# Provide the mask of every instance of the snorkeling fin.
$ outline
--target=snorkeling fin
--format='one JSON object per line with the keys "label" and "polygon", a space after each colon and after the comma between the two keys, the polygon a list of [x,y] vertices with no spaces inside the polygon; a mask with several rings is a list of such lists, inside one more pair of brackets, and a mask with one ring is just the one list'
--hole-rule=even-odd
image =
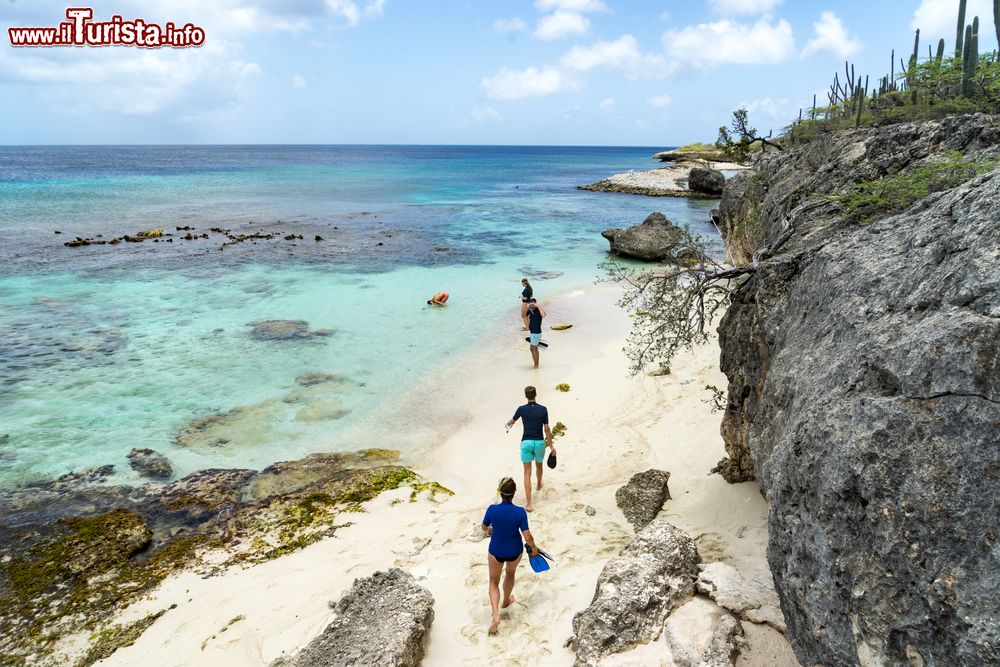
{"label": "snorkeling fin", "polygon": [[[538,347],[546,348],[548,347],[548,343],[544,341],[539,341]],[[524,340],[527,342],[530,342],[530,337],[526,337]]]}
{"label": "snorkeling fin", "polygon": [[525,549],[529,556],[529,563],[532,569],[536,573],[540,573],[549,570],[550,568],[548,561],[541,555],[541,551],[539,551],[539,555],[533,556],[530,555],[530,547],[525,543]]}

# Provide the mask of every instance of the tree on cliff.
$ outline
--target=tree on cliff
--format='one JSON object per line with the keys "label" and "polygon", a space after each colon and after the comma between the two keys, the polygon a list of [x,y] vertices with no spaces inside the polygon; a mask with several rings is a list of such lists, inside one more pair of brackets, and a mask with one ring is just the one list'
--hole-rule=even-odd
{"label": "tree on cliff", "polygon": [[768,140],[770,136],[766,138],[758,135],[757,130],[749,124],[748,110],[744,107],[733,111],[730,129],[722,125],[719,129],[719,135],[715,145],[735,161],[741,163],[748,162],[753,145],[759,142],[761,152],[769,145],[781,150],[781,146]]}
{"label": "tree on cliff", "polygon": [[625,351],[630,362],[629,373],[636,374],[651,366],[667,367],[678,351],[708,340],[708,328],[727,303],[729,295],[741,283],[741,277],[756,271],[753,265],[731,268],[722,265],[709,255],[704,240],[685,226],[681,228],[678,242],[665,262],[651,269],[630,267],[614,259],[607,260],[603,266],[609,280],[624,284],[624,293],[617,304],[633,315],[634,321]]}

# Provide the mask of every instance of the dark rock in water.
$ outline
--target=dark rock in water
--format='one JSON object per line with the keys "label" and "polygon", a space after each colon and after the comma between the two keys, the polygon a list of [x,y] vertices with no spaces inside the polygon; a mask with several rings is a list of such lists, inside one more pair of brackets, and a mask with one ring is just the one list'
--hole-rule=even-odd
{"label": "dark rock in water", "polygon": [[679,243],[682,231],[672,223],[660,212],[653,212],[641,224],[626,228],[614,228],[603,231],[601,235],[610,241],[610,254],[650,261],[661,261],[671,257],[671,253]]}
{"label": "dark rock in water", "polygon": [[319,372],[310,372],[297,376],[295,379],[296,384],[304,387],[308,387],[321,384],[334,383],[342,383],[345,379],[341,376]]}
{"label": "dark rock in water", "polygon": [[[961,150],[973,165],[1000,156],[1000,127],[995,116],[969,115],[833,134],[783,155],[763,157],[756,171],[741,179],[761,193],[738,203],[727,191],[722,210],[730,230],[755,219],[758,244],[769,244],[787,232],[787,241],[738,288],[719,328],[723,370],[730,380],[723,432],[729,457],[720,468],[728,480],[756,478],[770,503],[768,559],[794,651],[802,665],[979,665],[1000,663],[1000,531],[996,501],[1000,496],[1000,225],[1000,173],[998,169],[912,204],[907,211],[863,224],[846,221],[843,205],[815,195],[842,192],[853,184],[896,173],[926,156]],[[753,253],[757,243],[742,247],[744,255]]]}
{"label": "dark rock in water", "polygon": [[109,477],[114,474],[115,467],[112,463],[97,467],[86,469],[65,474],[59,477],[55,480],[54,485],[57,489],[61,487],[65,488],[78,485],[102,483]]}
{"label": "dark rock in water", "polygon": [[688,186],[691,190],[707,194],[722,196],[726,181],[725,176],[719,171],[714,169],[697,167],[690,170],[688,181]]}
{"label": "dark rock in water", "polygon": [[128,458],[131,468],[143,476],[153,479],[167,479],[172,476],[173,470],[170,461],[163,455],[151,449],[143,448],[133,448],[128,455]]}
{"label": "dark rock in water", "polygon": [[335,332],[331,329],[324,329],[310,332],[308,322],[304,320],[267,320],[267,321],[252,323],[251,337],[256,340],[269,341],[303,340],[318,336],[327,336]]}
{"label": "dark rock in water", "polygon": [[635,474],[626,485],[618,489],[616,493],[616,503],[632,526],[634,530],[638,532],[656,518],[666,500],[670,499],[668,484],[670,473],[662,470],[651,469],[644,472]]}
{"label": "dark rock in water", "polygon": [[662,520],[654,520],[635,536],[620,554],[607,562],[598,580],[594,597],[589,607],[575,615],[572,623],[574,635],[572,643],[576,653],[576,666],[596,666],[603,657],[651,641],[660,635],[665,619],[682,601],[693,594],[699,558],[694,542],[682,531]]}
{"label": "dark rock in water", "polygon": [[272,667],[326,667],[330,665],[392,665],[398,667],[416,667],[421,663],[424,653],[424,644],[434,617],[433,598],[428,590],[418,585],[410,574],[396,567],[386,572],[377,572],[366,578],[356,579],[350,591],[335,604],[330,605],[334,608],[334,619],[321,634],[295,655],[275,661]]}
{"label": "dark rock in water", "polygon": [[719,209],[712,209],[709,213],[710,220],[717,226],[722,224],[722,218],[721,213]]}
{"label": "dark rock in water", "polygon": [[534,269],[528,266],[523,266],[518,269],[518,273],[524,277],[526,277],[537,280],[546,280],[558,278],[563,275],[563,272],[542,270]]}

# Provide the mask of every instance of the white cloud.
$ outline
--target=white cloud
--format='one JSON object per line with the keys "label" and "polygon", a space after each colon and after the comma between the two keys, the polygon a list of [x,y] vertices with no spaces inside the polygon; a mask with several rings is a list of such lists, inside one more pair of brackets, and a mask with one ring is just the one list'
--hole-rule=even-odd
{"label": "white cloud", "polygon": [[814,31],[814,36],[807,44],[802,53],[803,57],[822,51],[828,51],[842,58],[846,58],[860,50],[862,45],[859,39],[851,37],[848,33],[842,22],[833,11],[823,11],[819,20],[813,23]]}
{"label": "white cloud", "polygon": [[295,74],[292,78],[292,86],[297,89],[303,89],[308,87],[309,83],[306,77],[300,74]]}
{"label": "white cloud", "polygon": [[652,108],[664,108],[670,106],[673,102],[672,98],[666,94],[655,96],[648,99],[647,102]]}
{"label": "white cloud", "polygon": [[559,10],[550,15],[544,16],[539,20],[534,35],[537,39],[552,40],[572,35],[586,33],[589,28],[590,20],[578,13]]}
{"label": "white cloud", "polygon": [[[958,3],[953,0],[922,0],[913,15],[911,22],[911,29],[921,29],[921,41],[926,42],[931,39],[936,42],[938,38],[942,37],[946,38],[946,53],[954,53],[954,40],[956,33],[958,14]],[[992,15],[992,3],[988,0],[967,0],[966,25],[971,24],[975,16],[979,16],[981,24],[981,34],[992,32],[981,23],[986,20],[986,26],[990,24],[989,19]]]}
{"label": "white cloud", "polygon": [[606,98],[599,103],[599,108],[605,110],[614,110],[616,105],[615,99],[611,98]]}
{"label": "white cloud", "polygon": [[724,16],[747,15],[753,15],[767,13],[782,2],[782,0],[708,0],[713,11]]}
{"label": "white cloud", "polygon": [[724,64],[773,64],[787,60],[794,50],[794,40],[792,28],[786,20],[780,20],[772,24],[768,18],[762,17],[752,24],[735,22],[727,19],[716,22],[688,26],[678,30],[668,30],[663,36],[664,46],[672,65],[686,64],[701,68]]}
{"label": "white cloud", "polygon": [[352,0],[326,0],[326,4],[332,13],[345,19],[348,27],[356,27],[363,18],[369,19],[380,18],[383,14],[386,0],[369,0],[363,7],[359,7],[357,3]]}
{"label": "white cloud", "polygon": [[494,21],[493,26],[494,31],[500,34],[519,32],[526,30],[528,26],[520,17],[514,16],[516,17],[504,18],[500,18]]}
{"label": "white cloud", "polygon": [[601,0],[536,0],[535,5],[536,9],[541,12],[547,12],[555,10],[561,10],[580,13],[595,12],[610,12],[608,6]]}
{"label": "white cloud", "polygon": [[664,64],[661,56],[643,53],[636,38],[629,33],[614,41],[599,41],[588,47],[578,46],[573,48],[562,57],[561,63],[564,68],[579,71],[588,71],[595,68],[607,68],[624,70],[634,76],[645,74],[655,76],[663,74]]}
{"label": "white cloud", "polygon": [[[793,109],[790,101],[786,98],[774,98],[768,97],[747,102],[743,102],[738,106],[747,108],[752,126],[755,120],[763,119],[767,121],[783,123],[790,120],[797,115],[797,108]],[[766,132],[758,124],[758,132]]]}
{"label": "white cloud", "polygon": [[516,100],[528,97],[536,97],[549,95],[560,91],[576,89],[576,84],[557,69],[550,67],[539,69],[535,67],[529,67],[523,70],[517,70],[503,69],[495,75],[482,79],[481,86],[491,99],[502,100]]}
{"label": "white cloud", "polygon": [[473,109],[472,116],[475,121],[479,122],[500,120],[503,116],[492,108],[488,107],[482,108],[478,107]]}

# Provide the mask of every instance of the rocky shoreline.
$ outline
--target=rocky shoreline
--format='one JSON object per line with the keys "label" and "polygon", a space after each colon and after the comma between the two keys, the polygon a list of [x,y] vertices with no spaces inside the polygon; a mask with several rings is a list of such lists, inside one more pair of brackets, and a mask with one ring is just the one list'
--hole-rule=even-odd
{"label": "rocky shoreline", "polygon": [[[263,562],[292,552],[333,534],[361,504],[387,490],[409,485],[414,499],[418,493],[449,495],[450,491],[398,464],[398,451],[370,449],[346,453],[314,454],[298,460],[275,463],[262,470],[236,469],[204,469],[168,484],[150,483],[138,487],[106,485],[113,465],[66,475],[56,480],[7,489],[0,493],[0,618],[5,630],[0,636],[0,654],[5,664],[59,664],[61,660],[52,653],[62,639],[83,629],[93,629],[110,620],[111,614],[150,590],[172,573],[193,568],[208,573],[233,564]],[[142,458],[159,464],[153,470],[162,475],[164,460],[151,450],[135,450]]]}
{"label": "rocky shoreline", "polygon": [[692,160],[666,167],[637,171],[633,170],[623,173],[617,174],[588,185],[576,186],[581,190],[631,194],[656,197],[680,197],[696,199],[718,199],[720,192],[701,192],[688,186],[692,171],[696,169],[729,170],[741,170],[747,167],[731,162],[713,162]]}

